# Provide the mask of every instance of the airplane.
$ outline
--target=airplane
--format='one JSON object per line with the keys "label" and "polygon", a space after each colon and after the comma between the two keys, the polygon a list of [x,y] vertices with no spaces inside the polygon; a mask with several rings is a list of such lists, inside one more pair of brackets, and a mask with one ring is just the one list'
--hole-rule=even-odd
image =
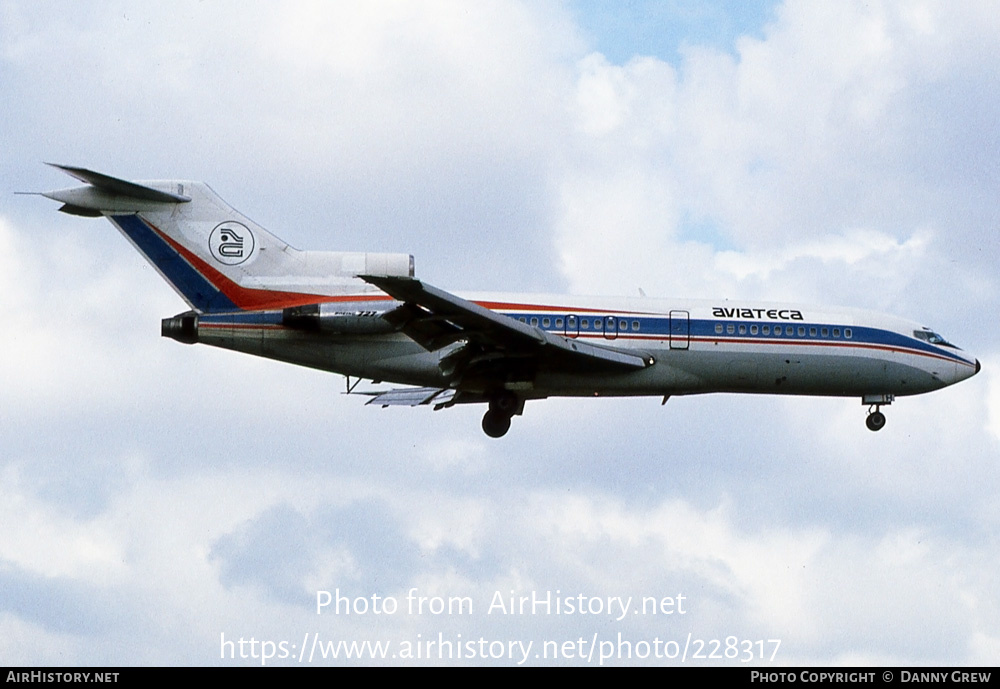
{"label": "airplane", "polygon": [[519,294],[452,294],[415,277],[413,256],[402,254],[296,250],[227,204],[206,183],[187,181],[128,181],[83,168],[50,164],[86,185],[41,194],[63,204],[58,210],[74,215],[107,218],[181,296],[191,309],[162,321],[161,335],[186,344],[200,343],[345,375],[349,394],[363,380],[407,386],[364,393],[375,406],[432,406],[435,410],[468,403],[487,405],[481,428],[491,438],[503,437],[527,401],[555,397],[658,396],[664,404],[672,396],[723,392],[848,397],[859,397],[868,409],[866,427],[877,432],[887,423],[881,408],[900,396],[928,393],[966,379],[981,371],[980,361],[922,325],[891,316],[855,309],[748,301],[586,297]]}

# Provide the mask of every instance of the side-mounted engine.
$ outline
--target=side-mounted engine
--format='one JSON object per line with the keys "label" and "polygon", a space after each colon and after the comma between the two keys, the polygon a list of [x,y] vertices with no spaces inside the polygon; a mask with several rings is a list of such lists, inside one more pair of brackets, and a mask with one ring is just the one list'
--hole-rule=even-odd
{"label": "side-mounted engine", "polygon": [[369,335],[386,334],[394,331],[398,328],[382,317],[385,312],[383,304],[378,305],[383,308],[368,310],[344,310],[340,304],[332,303],[322,303],[286,308],[282,312],[282,323],[285,327],[343,335]]}

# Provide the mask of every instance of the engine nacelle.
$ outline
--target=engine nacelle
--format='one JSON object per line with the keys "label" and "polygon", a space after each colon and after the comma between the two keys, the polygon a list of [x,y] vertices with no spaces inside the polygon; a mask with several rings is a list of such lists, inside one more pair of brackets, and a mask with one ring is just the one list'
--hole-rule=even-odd
{"label": "engine nacelle", "polygon": [[396,327],[383,318],[384,310],[344,310],[336,304],[322,303],[287,308],[282,311],[282,325],[292,328],[343,335],[374,335],[394,332]]}

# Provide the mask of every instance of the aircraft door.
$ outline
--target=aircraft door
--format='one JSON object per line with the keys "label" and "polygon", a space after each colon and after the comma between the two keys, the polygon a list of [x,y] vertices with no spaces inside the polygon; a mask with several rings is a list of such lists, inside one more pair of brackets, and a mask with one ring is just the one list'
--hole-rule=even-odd
{"label": "aircraft door", "polygon": [[578,337],[579,333],[579,318],[575,315],[567,315],[565,318],[565,334],[567,337],[574,338]]}
{"label": "aircraft door", "polygon": [[689,349],[690,333],[690,325],[689,312],[684,310],[671,310],[669,314],[670,324],[670,349],[685,350]]}
{"label": "aircraft door", "polygon": [[605,339],[615,339],[618,335],[618,319],[614,316],[607,316],[602,319]]}

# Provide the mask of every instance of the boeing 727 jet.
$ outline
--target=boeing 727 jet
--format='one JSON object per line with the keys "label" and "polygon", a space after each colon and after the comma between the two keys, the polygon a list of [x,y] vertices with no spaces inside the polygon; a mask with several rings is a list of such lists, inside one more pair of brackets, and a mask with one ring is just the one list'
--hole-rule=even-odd
{"label": "boeing 727 jet", "polygon": [[468,403],[488,405],[481,426],[490,437],[502,437],[528,401],[550,397],[671,396],[720,392],[857,397],[869,408],[867,427],[878,432],[887,422],[880,408],[900,396],[926,393],[959,382],[979,372],[980,362],[931,329],[902,319],[861,310],[776,303],[500,294],[453,294],[415,278],[413,257],[405,254],[301,251],[294,249],[228,205],[204,183],[185,181],[128,181],[81,168],[56,165],[85,186],[43,193],[72,215],[108,218],[190,306],[190,310],[162,321],[162,335],[187,344],[201,343],[346,375],[352,392],[351,377],[407,386],[369,394],[369,404],[446,407]]}

